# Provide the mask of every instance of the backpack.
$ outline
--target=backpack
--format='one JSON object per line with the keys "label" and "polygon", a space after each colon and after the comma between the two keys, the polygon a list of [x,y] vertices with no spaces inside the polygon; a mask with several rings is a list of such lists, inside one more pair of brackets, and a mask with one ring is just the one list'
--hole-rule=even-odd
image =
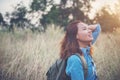
{"label": "backpack", "polygon": [[[71,80],[69,76],[66,75],[65,70],[67,62],[67,58],[66,60],[60,59],[56,60],[56,61],[48,70],[46,74],[47,78],[47,80]],[[74,55],[77,55],[80,59],[82,62],[82,64],[84,72],[84,78],[85,80],[88,72],[88,67],[85,59],[83,55],[82,57],[81,55],[77,53]]]}

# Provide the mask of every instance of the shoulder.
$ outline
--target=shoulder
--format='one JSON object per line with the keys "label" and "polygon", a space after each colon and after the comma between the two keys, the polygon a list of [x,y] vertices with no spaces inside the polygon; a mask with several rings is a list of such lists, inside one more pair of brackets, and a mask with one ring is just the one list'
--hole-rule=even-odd
{"label": "shoulder", "polygon": [[80,58],[76,55],[70,55],[72,56],[68,57],[67,63],[77,63],[75,64],[80,63],[81,63],[81,62]]}
{"label": "shoulder", "polygon": [[[72,56],[68,57],[67,63],[66,70],[67,75],[74,77],[72,78],[78,77],[79,77],[79,74],[81,74],[83,70],[82,64],[81,61],[77,55],[70,55]],[[79,79],[80,78],[78,78],[78,79]]]}

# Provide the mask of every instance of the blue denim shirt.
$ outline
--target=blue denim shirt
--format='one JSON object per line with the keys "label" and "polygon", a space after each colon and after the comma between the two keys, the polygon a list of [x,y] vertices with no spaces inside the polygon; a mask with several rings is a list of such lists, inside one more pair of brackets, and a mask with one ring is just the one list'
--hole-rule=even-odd
{"label": "blue denim shirt", "polygon": [[[85,80],[84,77],[84,73],[81,60],[80,60],[78,56],[74,55],[73,55],[69,57],[67,61],[66,72],[67,75],[71,77],[71,80]],[[86,80],[96,80],[96,74],[97,76],[96,71],[96,67],[91,56],[90,55],[90,47],[89,46],[85,48],[80,48],[82,51],[86,60],[88,67],[88,74],[86,78]],[[93,38],[92,44],[94,44],[98,36],[101,31],[100,23],[99,25],[98,23],[96,28],[92,33],[94,40]]]}

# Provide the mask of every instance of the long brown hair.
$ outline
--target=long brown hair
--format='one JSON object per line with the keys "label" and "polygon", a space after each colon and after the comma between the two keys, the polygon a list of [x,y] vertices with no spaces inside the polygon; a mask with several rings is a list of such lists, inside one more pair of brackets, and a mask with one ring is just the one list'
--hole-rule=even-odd
{"label": "long brown hair", "polygon": [[80,49],[78,42],[76,38],[76,37],[78,30],[77,24],[82,22],[79,20],[77,20],[72,22],[67,26],[65,35],[61,43],[60,57],[64,59],[66,59],[68,57],[73,54],[78,53],[81,55],[83,55],[81,50]]}

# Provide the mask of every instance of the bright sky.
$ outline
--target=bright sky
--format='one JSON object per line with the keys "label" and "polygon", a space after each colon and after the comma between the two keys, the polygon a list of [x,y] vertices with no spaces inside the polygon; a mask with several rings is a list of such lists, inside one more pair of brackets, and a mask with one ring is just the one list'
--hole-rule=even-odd
{"label": "bright sky", "polygon": [[[13,10],[13,6],[14,8],[16,4],[22,1],[24,5],[28,8],[28,6],[31,4],[29,3],[33,0],[0,0],[0,12],[4,14],[6,12],[11,12]],[[117,0],[96,0],[95,4],[94,2],[93,5],[93,9],[91,11],[91,15],[90,13],[91,18],[92,18],[96,11],[100,9],[101,7],[101,6],[105,5],[109,5],[107,4],[111,5],[111,9],[113,5]],[[56,0],[54,1],[58,2],[61,0]]]}
{"label": "bright sky", "polygon": [[92,4],[93,8],[91,11],[90,15],[89,13],[91,19],[92,17],[93,19],[93,16],[96,12],[102,8],[102,6],[106,5],[110,5],[112,7],[110,7],[113,11],[115,7],[114,8],[115,5],[113,4],[117,3],[118,0],[95,0],[97,1]]}
{"label": "bright sky", "polygon": [[22,1],[25,6],[28,7],[28,6],[32,0],[0,0],[0,12],[3,13],[7,12],[11,12],[16,5],[17,4],[21,2]]}

